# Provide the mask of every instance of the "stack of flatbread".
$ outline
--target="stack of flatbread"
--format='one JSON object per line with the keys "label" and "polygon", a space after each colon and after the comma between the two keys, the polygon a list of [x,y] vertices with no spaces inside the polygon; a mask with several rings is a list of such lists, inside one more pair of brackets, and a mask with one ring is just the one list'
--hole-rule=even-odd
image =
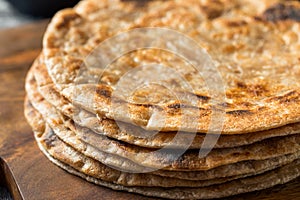
{"label": "stack of flatbread", "polygon": [[[230,0],[202,1],[195,0],[145,1],[83,0],[75,8],[62,10],[56,14],[49,25],[44,37],[42,53],[36,60],[27,75],[26,84],[25,115],[34,132],[37,143],[42,152],[54,163],[69,172],[96,184],[118,190],[123,190],[150,196],[174,199],[206,199],[219,198],[263,189],[288,182],[300,176],[300,10],[300,2],[294,1],[262,0],[264,1]],[[107,62],[100,61],[111,56],[106,52],[118,52],[123,45],[113,42],[106,42],[120,34],[147,27],[152,27],[156,44],[163,43],[170,38],[165,48],[135,48]],[[176,40],[167,34],[158,34],[159,31],[175,32],[194,41],[213,64],[200,69],[219,72],[206,78],[194,64],[177,53],[167,50],[173,46],[185,40]],[[136,35],[142,32],[133,32],[133,39],[137,47],[144,42]],[[194,46],[185,46],[186,52],[190,53],[194,51]],[[159,81],[151,83],[151,77],[162,77]],[[181,87],[183,79],[191,89]],[[211,86],[221,81],[222,85],[217,87]],[[214,95],[221,92],[224,87],[223,95]],[[175,77],[176,73],[180,74],[181,79]],[[174,73],[163,68],[172,69]]]}

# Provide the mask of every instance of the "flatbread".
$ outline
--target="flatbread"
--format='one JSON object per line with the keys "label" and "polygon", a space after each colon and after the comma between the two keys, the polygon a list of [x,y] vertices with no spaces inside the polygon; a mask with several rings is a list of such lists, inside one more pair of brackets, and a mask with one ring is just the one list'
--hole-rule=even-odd
{"label": "flatbread", "polygon": [[[236,176],[232,176],[223,178],[210,179],[206,180],[190,180],[159,176],[151,173],[133,173],[133,174],[121,172],[113,169],[109,169],[114,173],[118,175],[118,177],[113,177],[112,181],[115,183],[127,186],[134,186],[157,187],[203,187],[227,182],[233,180],[249,176],[260,174],[271,169],[266,169],[262,171],[257,171],[256,173],[244,174]],[[43,131],[47,132],[47,133],[44,139],[47,143],[51,137],[54,141],[54,144],[56,140],[60,140],[61,143],[64,143],[65,137],[61,141],[49,125],[44,122],[40,125],[40,121],[43,121],[41,114],[36,111],[27,99],[25,105],[25,110],[27,118],[31,125],[37,133]],[[97,166],[95,171],[93,168],[87,168],[87,174],[96,178],[102,177],[98,175],[110,167],[98,161],[91,158],[96,158],[94,155],[100,152],[92,148],[91,147],[92,151],[87,150],[90,148],[87,143],[82,155],[79,151],[78,153],[86,162],[83,163],[91,163],[92,166]],[[73,148],[71,147],[73,151],[79,150],[83,150],[77,147]],[[279,167],[284,165],[274,166],[274,169]],[[115,158],[114,156],[110,156],[111,160]],[[42,139],[42,135],[38,135],[41,139]],[[63,159],[68,165],[67,160]],[[71,139],[73,136],[68,135]],[[89,157],[85,157],[86,154]],[[53,139],[55,137],[58,139]],[[88,171],[92,170],[93,172]],[[38,124],[34,123],[38,122]],[[288,162],[291,163],[292,161]]]}
{"label": "flatbread", "polygon": [[[31,105],[29,102],[25,102],[25,114],[34,131],[36,140],[41,150],[52,162],[71,173],[79,176],[91,182],[117,190],[123,190],[137,193],[149,196],[153,196],[174,199],[207,199],[224,197],[246,192],[248,192],[263,189],[287,182],[299,176],[300,174],[300,170],[299,159],[290,164],[284,166],[272,171],[256,176],[250,177],[212,186],[195,188],[185,187],[181,188],[175,187],[167,189],[160,187],[133,187],[123,186],[139,180],[141,181],[146,178],[135,174],[130,175],[109,168],[83,155],[61,141],[47,125],[39,123],[41,118],[37,112],[33,112],[27,105]],[[125,177],[132,179],[134,176],[138,177],[131,182]],[[30,120],[35,117],[37,119]]]}
{"label": "flatbread", "polygon": [[[39,93],[50,103],[65,115],[74,120],[75,123],[79,125],[90,129],[99,134],[125,142],[139,146],[151,148],[162,148],[167,145],[175,149],[185,148],[194,149],[199,149],[204,141],[205,135],[200,133],[191,136],[188,132],[182,133],[182,137],[173,140],[177,133],[175,132],[162,132],[154,133],[128,123],[116,122],[110,119],[95,115],[83,109],[78,108],[61,95],[58,92],[48,74],[41,55],[41,57],[37,59],[33,66],[34,75],[38,85]],[[290,135],[295,134],[300,132],[300,123],[293,124],[290,124],[274,129],[247,134],[235,135],[221,135],[213,148],[224,148],[235,147],[249,144],[269,138],[273,137]],[[189,138],[190,137],[194,137],[193,141],[190,145]],[[183,134],[187,134],[185,139]]]}
{"label": "flatbread", "polygon": [[[123,190],[150,196],[174,199],[213,199],[258,190],[285,183],[300,176],[300,124],[299,54],[300,48],[300,3],[296,1],[264,0],[258,3],[253,1],[197,1],[191,0],[161,1],[84,0],[72,9],[66,9],[55,15],[44,36],[42,55],[27,74],[26,83],[25,115],[34,132],[39,147],[50,160],[67,171],[94,183],[118,190]],[[221,133],[221,138],[214,149],[203,159],[197,150],[204,141],[206,132],[211,137],[217,137],[216,133]],[[190,148],[178,157],[177,153],[185,149],[190,137],[196,135]],[[183,135],[171,148],[163,149],[177,135]],[[136,173],[150,170],[151,173]],[[165,27],[170,29],[154,29]]]}
{"label": "flatbread", "polygon": [[[300,11],[300,3],[296,1],[283,2],[279,1],[226,1],[218,2],[186,0],[172,1],[149,1],[139,4],[134,1],[104,1],[100,3],[93,0],[88,0],[82,2],[73,9],[64,10],[55,15],[46,32],[43,42],[45,61],[48,71],[59,92],[75,104],[91,112],[100,114],[112,119],[136,124],[148,130],[177,131],[220,132],[215,128],[210,129],[210,122],[214,112],[225,112],[224,125],[222,129],[222,134],[237,134],[253,132],[269,129],[300,121],[299,58],[299,36],[300,28],[298,15],[292,15]],[[224,100],[213,97],[221,87],[214,88],[210,92],[203,79],[210,83],[209,77],[201,77],[198,71],[187,61],[169,52],[159,49],[139,49],[123,56],[110,65],[106,71],[97,60],[97,52],[96,47],[105,40],[118,33],[143,27],[167,27],[190,37],[206,50],[214,61],[217,70],[220,74],[226,89],[226,96]],[[196,98],[196,101],[185,100],[179,100],[168,94],[162,87],[150,86],[140,90],[131,96],[117,96],[115,105],[111,97],[119,80],[127,71],[148,63],[164,64],[180,73],[187,83],[193,88],[192,92],[172,84],[175,93],[185,92]],[[161,74],[167,83],[180,82],[171,74]],[[165,34],[155,42],[162,43],[171,35]],[[146,71],[140,79],[154,75]],[[112,44],[109,48],[113,48],[121,44]],[[134,84],[133,80],[127,84]]]}
{"label": "flatbread", "polygon": [[[185,180],[174,178],[164,177],[147,173],[148,174],[135,173],[131,174],[122,172],[112,169],[109,169],[113,172],[119,176],[117,177],[113,177],[114,183],[116,183],[128,186],[165,187],[201,187],[206,186],[223,183],[232,180],[251,175],[254,174],[247,174],[233,177],[223,178],[214,179],[201,181],[189,180]],[[50,140],[46,137],[52,138],[56,136],[58,141],[59,139],[55,133],[43,120],[43,118],[32,106],[26,99],[25,106],[25,110],[27,118],[36,133],[41,133],[46,130],[47,133],[44,140]],[[84,154],[78,153],[87,163],[91,163],[96,166],[96,170],[94,170],[92,175],[89,171],[86,173],[99,179],[99,175],[108,167],[100,162],[92,159],[99,151],[96,150],[92,151],[94,153],[85,153],[89,152],[87,144]],[[72,148],[74,152],[75,150],[83,150],[79,148]],[[89,157],[84,158],[84,155],[89,155]],[[41,135],[37,135],[37,137],[42,137]],[[39,122],[43,121],[43,125]],[[115,158],[112,155],[111,158]],[[89,167],[87,170],[91,170]],[[63,142],[63,140],[60,141]]]}
{"label": "flatbread", "polygon": [[[102,151],[128,159],[142,166],[149,168],[173,170],[181,171],[182,170],[192,171],[197,170],[208,170],[220,166],[247,160],[262,160],[266,159],[294,153],[300,150],[300,135],[298,134],[282,137],[277,137],[262,141],[249,145],[239,147],[224,149],[213,149],[206,157],[202,158],[199,157],[198,151],[188,150],[184,154],[177,158],[176,151],[152,151],[154,150],[132,145],[113,140],[107,137],[98,138],[97,142],[87,137],[82,137],[89,141],[85,141]],[[60,137],[70,138],[64,134],[69,130],[64,130],[64,117],[37,92],[37,86],[32,73],[29,73],[26,82],[26,90],[29,99],[33,105],[43,116],[47,123],[56,131],[57,135],[61,133]],[[76,147],[78,146],[78,142],[76,140],[72,146]]]}
{"label": "flatbread", "polygon": [[[166,177],[171,177],[179,179],[192,180],[204,180],[221,178],[226,177],[232,178],[235,177],[243,177],[264,172],[286,164],[291,162],[298,158],[300,154],[300,150],[298,153],[278,157],[260,161],[249,161],[241,162],[229,165],[222,166],[208,171],[188,172],[167,171],[161,170],[154,171],[151,173]],[[92,147],[85,143],[75,138],[74,133],[64,131],[64,133],[70,133],[63,136],[61,134],[63,140],[69,144],[75,146],[75,149],[82,152],[86,155],[97,160],[99,160],[109,166],[113,166],[113,168],[119,168],[120,170],[133,171],[140,171],[146,169],[128,160],[115,155],[109,155]],[[37,124],[41,124],[41,120],[43,122],[42,116],[40,114],[37,118],[36,114],[32,117],[28,117],[28,113],[35,113],[31,105],[25,105],[26,116],[30,119],[31,123]],[[70,124],[67,120],[66,124]],[[72,129],[72,127],[67,127]]]}

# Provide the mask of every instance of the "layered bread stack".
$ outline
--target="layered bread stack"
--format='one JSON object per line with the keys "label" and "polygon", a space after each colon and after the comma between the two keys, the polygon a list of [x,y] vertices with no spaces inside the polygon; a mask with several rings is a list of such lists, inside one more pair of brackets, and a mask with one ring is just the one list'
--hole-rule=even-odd
{"label": "layered bread stack", "polygon": [[[296,1],[233,1],[229,0],[211,1],[182,0],[170,1],[141,1],[85,0],[72,9],[62,10],[54,16],[44,36],[43,50],[29,71],[26,80],[25,116],[32,127],[39,147],[50,160],[67,171],[91,182],[117,190],[123,190],[150,196],[174,199],[211,199],[264,189],[278,184],[282,184],[300,176],[300,21],[300,3]],[[192,63],[173,52],[160,48],[136,48],[112,60],[106,65],[101,64],[99,46],[118,34],[147,27],[160,27],[161,32],[174,30],[197,43],[201,48],[205,49],[221,78],[224,89],[224,98],[216,98],[214,87],[205,83],[214,83],[210,77],[201,77],[201,73],[194,67]],[[168,71],[155,70],[166,66],[179,73],[192,90],[180,87],[180,81]],[[149,82],[149,77],[163,77],[161,84]],[[126,87],[139,84],[130,94],[126,93]],[[112,42],[106,47],[119,50],[120,45]],[[137,69],[144,69],[133,76],[125,76]],[[199,154],[200,147],[206,152],[204,156]],[[142,68],[142,66],[161,66],[158,68]],[[166,88],[164,83],[172,87]],[[219,126],[212,124],[218,122]]]}

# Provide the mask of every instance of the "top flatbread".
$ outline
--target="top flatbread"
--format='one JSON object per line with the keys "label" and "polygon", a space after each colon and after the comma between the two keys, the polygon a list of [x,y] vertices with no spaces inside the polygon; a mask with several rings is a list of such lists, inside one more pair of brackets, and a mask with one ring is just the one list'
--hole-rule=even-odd
{"label": "top flatbread", "polygon": [[[300,4],[296,1],[283,2],[277,1],[197,1],[189,0],[167,1],[153,1],[138,3],[134,1],[98,1],[88,0],[80,3],[77,7],[59,12],[53,19],[48,28],[43,41],[45,60],[50,76],[62,94],[74,103],[90,111],[98,113],[112,119],[128,122],[132,122],[146,129],[152,130],[173,131],[178,130],[208,132],[213,111],[225,112],[223,134],[229,134],[244,133],[264,130],[300,121],[300,78],[300,25],[299,20]],[[204,79],[209,77],[201,77],[197,71],[188,62],[169,52],[156,49],[140,49],[125,55],[118,59],[105,70],[105,66],[91,64],[91,60],[96,60],[92,52],[101,42],[120,32],[141,27],[167,27],[189,36],[207,51],[213,59],[218,71],[221,75],[226,91],[226,98],[221,101],[211,96],[217,91],[208,91]],[[166,83],[174,83],[174,93],[188,92],[196,101],[187,99],[179,101],[162,87],[150,84],[138,90],[130,97],[122,96],[117,96],[117,104],[112,104],[111,97],[120,78],[128,71],[140,65],[145,65],[150,63],[163,64],[181,73],[187,83],[192,87],[193,91],[186,91],[176,87],[177,82],[173,75],[165,75]],[[146,71],[141,78],[148,76],[154,76],[152,72]],[[183,118],[183,113],[187,113]]]}

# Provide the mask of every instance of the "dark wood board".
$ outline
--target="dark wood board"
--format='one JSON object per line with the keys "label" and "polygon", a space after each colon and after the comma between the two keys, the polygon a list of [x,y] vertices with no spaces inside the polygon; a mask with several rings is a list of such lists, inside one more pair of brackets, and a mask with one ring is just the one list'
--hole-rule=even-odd
{"label": "dark wood board", "polygon": [[[0,184],[7,186],[13,195],[14,199],[24,199],[28,200],[43,199],[90,199],[113,200],[130,200],[134,199],[145,200],[155,199],[129,193],[115,191],[89,183],[75,176],[68,173],[51,163],[39,150],[34,140],[32,132],[23,115],[24,81],[26,73],[33,61],[40,52],[42,37],[48,21],[43,21],[21,27],[0,31]],[[264,199],[271,200],[294,199],[300,199],[300,180],[299,178],[289,183],[265,190],[236,196],[227,199],[247,199],[251,200]]]}

